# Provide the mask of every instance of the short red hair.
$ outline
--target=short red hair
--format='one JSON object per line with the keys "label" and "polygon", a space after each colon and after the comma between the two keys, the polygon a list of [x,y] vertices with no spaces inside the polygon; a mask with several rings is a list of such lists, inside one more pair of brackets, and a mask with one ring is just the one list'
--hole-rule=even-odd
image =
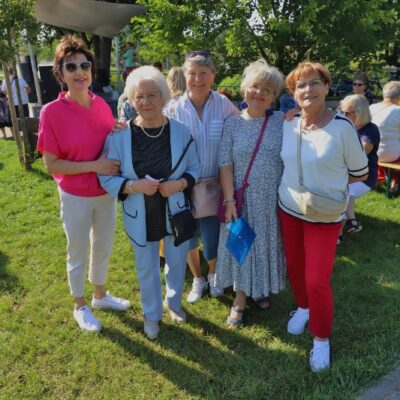
{"label": "short red hair", "polygon": [[323,65],[319,63],[308,61],[303,61],[298,64],[296,68],[291,71],[286,78],[286,85],[288,90],[292,95],[295,91],[295,87],[297,82],[301,76],[313,73],[318,73],[322,81],[329,86],[331,85],[331,76],[327,68]]}

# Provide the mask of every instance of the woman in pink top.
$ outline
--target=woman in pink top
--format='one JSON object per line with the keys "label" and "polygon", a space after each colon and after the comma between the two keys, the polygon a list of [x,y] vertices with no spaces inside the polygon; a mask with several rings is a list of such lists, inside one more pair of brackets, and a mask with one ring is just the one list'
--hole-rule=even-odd
{"label": "woman in pink top", "polygon": [[101,327],[100,323],[93,315],[84,298],[85,274],[89,244],[90,253],[89,281],[94,284],[94,293],[92,303],[94,309],[108,308],[118,310],[126,310],[130,305],[129,301],[112,296],[106,291],[105,282],[109,257],[112,251],[116,214],[116,204],[113,198],[102,189],[97,178],[97,173],[108,175],[119,175],[119,161],[108,160],[101,153],[108,133],[112,130],[114,123],[112,112],[104,100],[89,91],[94,73],[94,58],[81,39],[69,35],[62,38],[55,52],[53,72],[59,83],[67,87],[67,91],[60,93],[59,98],[43,107],[40,118],[38,150],[43,153],[46,168],[57,183],[61,202],[61,215],[67,239],[67,271],[71,293],[75,299],[74,317],[81,329],[89,331],[99,331]]}

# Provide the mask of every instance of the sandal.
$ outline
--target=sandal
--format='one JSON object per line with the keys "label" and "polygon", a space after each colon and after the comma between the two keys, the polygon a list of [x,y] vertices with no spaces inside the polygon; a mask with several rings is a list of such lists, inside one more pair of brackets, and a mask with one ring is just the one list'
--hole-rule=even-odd
{"label": "sandal", "polygon": [[356,219],[348,219],[347,222],[348,227],[346,232],[349,233],[354,233],[359,232],[362,230],[362,226],[360,225]]}
{"label": "sandal", "polygon": [[240,316],[236,318],[234,318],[229,315],[227,318],[226,322],[229,328],[234,329],[239,328],[243,323],[243,314],[245,311],[245,309],[241,309],[237,306],[233,306],[232,308],[231,306],[231,311],[238,313]]}
{"label": "sandal", "polygon": [[257,307],[262,310],[268,310],[271,308],[270,297],[268,296],[264,296],[257,298],[253,298],[253,300]]}

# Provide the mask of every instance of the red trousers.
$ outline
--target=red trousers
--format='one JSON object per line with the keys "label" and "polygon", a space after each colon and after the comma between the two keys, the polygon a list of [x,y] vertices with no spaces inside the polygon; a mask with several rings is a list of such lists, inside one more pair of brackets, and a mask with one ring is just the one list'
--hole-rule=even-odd
{"label": "red trousers", "polygon": [[336,245],[341,223],[326,224],[322,223],[310,223],[294,217],[279,209],[279,215],[283,237],[285,253],[287,264],[288,278],[290,282],[297,306],[303,308],[309,308],[309,329],[312,334],[320,338],[328,338],[331,333],[333,321],[333,295],[330,280],[334,265],[336,250]]}

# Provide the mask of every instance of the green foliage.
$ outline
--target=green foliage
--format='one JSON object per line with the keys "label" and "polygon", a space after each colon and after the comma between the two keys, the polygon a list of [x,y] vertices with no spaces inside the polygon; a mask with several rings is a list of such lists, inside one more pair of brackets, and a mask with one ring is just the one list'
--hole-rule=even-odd
{"label": "green foliage", "polygon": [[[359,233],[346,236],[344,244],[339,247],[332,279],[335,299],[335,321],[332,339],[332,369],[320,374],[312,374],[308,368],[308,353],[313,341],[308,333],[295,337],[286,333],[286,321],[294,301],[289,289],[272,296],[272,309],[266,312],[259,311],[250,302],[246,311],[244,327],[237,331],[229,330],[224,323],[234,296],[230,290],[219,299],[207,296],[195,305],[182,302],[189,318],[186,325],[175,325],[164,315],[158,340],[154,342],[145,339],[138,285],[134,268],[134,255],[122,225],[120,212],[107,283],[111,293],[131,299],[132,307],[128,312],[94,311],[104,327],[100,335],[80,332],[72,316],[73,302],[68,290],[65,261],[66,242],[59,216],[59,203],[56,185],[44,171],[41,158],[34,163],[32,172],[26,173],[19,166],[13,141],[0,139],[0,399],[54,400],[96,399],[219,400],[349,400],[358,398],[361,391],[390,371],[400,358],[400,245],[399,236],[400,216],[399,199],[388,200],[381,190],[374,191],[357,200],[358,217],[364,229]],[[188,270],[184,298],[191,285],[191,275]],[[87,299],[92,295],[92,286],[88,283],[86,287]]]}
{"label": "green foliage", "polygon": [[23,42],[36,42],[36,37],[39,27],[33,15],[33,0],[0,0],[0,60],[3,62],[11,61],[21,46]]}
{"label": "green foliage", "polygon": [[331,64],[336,68],[348,65],[351,60],[369,60],[378,56],[383,58],[400,29],[398,0],[287,0],[283,1],[231,0],[206,2],[198,0],[141,0],[137,2],[146,5],[149,11],[145,17],[132,18],[135,38],[142,43],[140,53],[145,59],[154,60],[169,56],[173,64],[181,64],[185,53],[189,50],[203,48],[211,49],[217,56],[218,70],[224,74],[232,74],[240,72],[246,64],[262,56],[286,73],[301,60],[308,58]]}
{"label": "green foliage", "polygon": [[230,76],[223,79],[218,83],[218,87],[223,88],[229,90],[229,91],[234,99],[240,99],[241,97],[240,91],[241,75],[239,74],[235,74],[237,75]]}

